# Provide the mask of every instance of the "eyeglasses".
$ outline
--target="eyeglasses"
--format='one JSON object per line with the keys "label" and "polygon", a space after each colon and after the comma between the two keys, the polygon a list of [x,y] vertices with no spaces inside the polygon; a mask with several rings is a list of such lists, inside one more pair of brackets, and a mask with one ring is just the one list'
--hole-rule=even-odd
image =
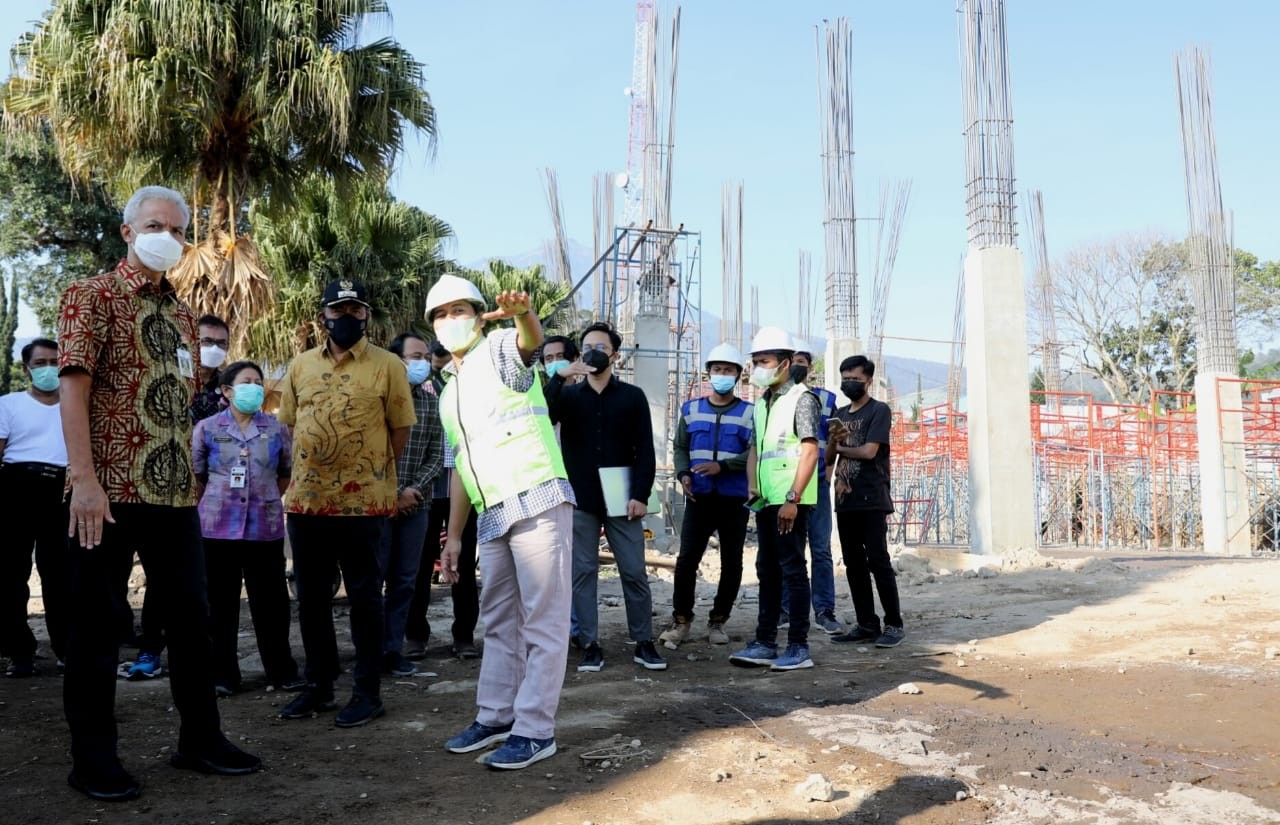
{"label": "eyeglasses", "polygon": [[216,339],[208,337],[201,337],[198,343],[202,346],[216,346],[226,350],[229,345],[229,340],[225,338],[220,339]]}

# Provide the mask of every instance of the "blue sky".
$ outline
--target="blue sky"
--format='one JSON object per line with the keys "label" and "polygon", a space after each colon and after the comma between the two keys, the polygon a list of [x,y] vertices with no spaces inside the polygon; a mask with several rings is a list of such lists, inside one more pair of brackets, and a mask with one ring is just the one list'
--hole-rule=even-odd
{"label": "blue sky", "polygon": [[[874,217],[881,178],[912,178],[913,188],[885,324],[890,336],[949,338],[956,273],[964,250],[963,161],[955,10],[952,0],[763,3],[693,0],[684,5],[673,192],[673,219],[704,233],[704,304],[720,314],[720,183],[742,179],[746,190],[744,271],[748,283],[760,284],[762,323],[796,326],[796,250],[807,248],[820,272],[823,228],[813,25],[842,14],[850,18],[854,36],[855,142],[859,215]],[[1280,125],[1274,90],[1280,67],[1273,33],[1280,28],[1280,4],[1269,2],[1131,2],[1011,0],[1007,8],[1018,186],[1043,190],[1050,255],[1118,233],[1153,229],[1177,236],[1185,233],[1186,219],[1172,52],[1192,43],[1212,50],[1219,154],[1225,202],[1234,211],[1236,244],[1266,259],[1280,258],[1274,191],[1280,164],[1273,147]],[[552,235],[539,170],[557,168],[569,235],[591,246],[591,175],[625,167],[634,5],[624,1],[430,3],[391,0],[393,20],[372,26],[372,35],[389,31],[426,64],[428,86],[439,115],[439,143],[433,159],[416,139],[405,154],[393,185],[399,196],[448,220],[458,235],[453,253],[461,261],[528,252]],[[859,227],[863,334],[867,325],[875,223]],[[893,341],[886,352],[945,362],[946,346]],[[25,26],[13,18],[0,23],[0,37],[10,43]]]}

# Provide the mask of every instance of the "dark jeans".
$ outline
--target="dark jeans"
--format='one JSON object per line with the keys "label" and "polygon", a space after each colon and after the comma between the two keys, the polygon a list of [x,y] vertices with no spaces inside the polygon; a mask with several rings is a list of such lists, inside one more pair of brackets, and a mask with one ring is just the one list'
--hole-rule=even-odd
{"label": "dark jeans", "polygon": [[33,659],[37,647],[36,639],[27,622],[30,593],[28,583],[31,571],[33,545],[40,578],[45,620],[52,650],[57,658],[64,659],[67,650],[68,570],[66,555],[67,506],[64,500],[64,473],[33,472],[22,465],[4,464],[0,469],[0,498],[12,516],[5,527],[6,534],[0,549],[0,654],[21,660]]}
{"label": "dark jeans", "polygon": [[[90,771],[109,769],[116,764],[117,727],[113,711],[117,676],[118,626],[109,620],[118,601],[119,569],[123,560],[131,561],[135,550],[141,559],[166,627],[170,644],[169,669],[171,691],[181,719],[178,747],[182,752],[200,752],[223,740],[211,671],[209,623],[203,547],[196,507],[111,503],[115,524],[104,523],[101,545],[87,551],[75,537],[67,543],[71,574],[70,624],[64,688],[64,705],[72,736],[72,759],[79,770]],[[161,718],[149,723],[166,724]]]}
{"label": "dark jeans", "polygon": [[[462,536],[462,548],[458,566],[460,574],[459,581],[451,587],[454,620],[451,629],[454,644],[472,643],[479,614],[479,594],[475,573],[477,562],[477,514],[473,509]],[[449,498],[435,498],[432,503],[422,558],[413,600],[410,605],[405,636],[427,642],[431,631],[427,615],[430,603],[434,562],[440,555],[440,533],[448,524]]]}
{"label": "dark jeans", "polygon": [[411,513],[387,519],[383,531],[378,560],[383,584],[384,618],[383,649],[385,656],[399,656],[403,648],[408,611],[414,598],[422,560],[424,540],[429,520],[429,508],[421,508]]}
{"label": "dark jeans", "polygon": [[881,626],[876,612],[872,590],[872,578],[884,612],[884,624],[899,628],[903,626],[895,574],[887,548],[887,513],[868,510],[836,513],[837,526],[857,623],[866,628],[875,629]]}
{"label": "dark jeans", "polygon": [[[771,505],[757,513],[757,529],[758,547],[756,567],[759,584],[759,609],[756,640],[768,644],[773,644],[777,634],[782,595],[785,588],[791,605],[809,605],[811,596],[810,584],[805,555],[806,535],[809,505],[797,505],[798,513],[790,533],[782,534],[778,533],[777,516],[781,506]],[[805,610],[791,614],[788,630],[788,644],[807,644],[810,624],[809,612]]]}
{"label": "dark jeans", "polygon": [[290,650],[289,637],[291,610],[285,575],[284,540],[266,541],[223,540],[206,538],[204,541],[213,650],[213,671],[215,683],[234,689],[241,684],[238,651],[241,585],[246,591],[258,648],[268,683],[276,686],[298,677],[298,665]]}
{"label": "dark jeans", "polygon": [[673,602],[673,617],[679,620],[692,621],[697,573],[712,533],[719,533],[721,567],[717,590],[709,620],[713,623],[723,623],[728,620],[740,587],[743,569],[743,550],[750,513],[743,505],[744,499],[708,493],[697,496],[696,500],[687,499],[682,523],[680,547],[676,563]]}
{"label": "dark jeans", "polygon": [[380,672],[383,629],[383,608],[378,554],[385,518],[366,516],[322,516],[290,514],[287,520],[299,606],[299,621],[306,658],[306,679],[322,691],[331,690],[340,670],[332,607],[332,588],[336,569],[340,567],[350,607],[351,634],[356,656],[354,676],[356,694],[371,697],[380,696]]}

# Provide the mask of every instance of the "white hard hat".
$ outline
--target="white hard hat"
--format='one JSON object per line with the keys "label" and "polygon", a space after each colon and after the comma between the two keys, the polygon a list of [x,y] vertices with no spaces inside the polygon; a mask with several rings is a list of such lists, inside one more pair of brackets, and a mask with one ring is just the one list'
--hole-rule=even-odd
{"label": "white hard hat", "polygon": [[705,365],[709,370],[711,363],[723,363],[735,366],[742,370],[745,360],[742,354],[732,343],[723,342],[713,347],[706,360]]}
{"label": "white hard hat", "polygon": [[429,322],[433,309],[459,301],[467,301],[475,305],[478,312],[485,308],[486,302],[478,287],[471,281],[453,274],[443,274],[439,278],[429,291],[426,300],[425,317]]}
{"label": "white hard hat", "polygon": [[807,353],[812,355],[812,350],[808,341],[796,338],[794,341],[795,352],[800,353]]}
{"label": "white hard hat", "polygon": [[754,355],[762,352],[781,351],[792,353],[796,351],[795,343],[791,335],[785,330],[779,327],[765,327],[758,330],[751,341],[751,354]]}

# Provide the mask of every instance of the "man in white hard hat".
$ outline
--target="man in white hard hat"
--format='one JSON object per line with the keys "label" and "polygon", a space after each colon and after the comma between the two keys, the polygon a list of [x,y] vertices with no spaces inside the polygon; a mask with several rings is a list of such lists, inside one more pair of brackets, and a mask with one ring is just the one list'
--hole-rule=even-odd
{"label": "man in white hard hat", "polygon": [[738,348],[727,342],[713,347],[705,364],[711,391],[704,397],[684,402],[673,441],[675,471],[686,497],[674,583],[672,626],[659,637],[667,648],[676,650],[691,632],[698,569],[712,533],[719,535],[720,574],[715,598],[708,620],[708,640],[714,644],[726,644],[730,641],[724,629],[741,584],[743,551],[750,512],[744,506],[748,497],[747,461],[753,436],[753,404],[737,397],[734,391],[742,375],[744,359]]}
{"label": "man in white hard hat", "polygon": [[[453,375],[440,398],[441,417],[455,457],[447,542],[441,556],[442,577],[450,584],[458,582],[463,530],[473,507],[478,511],[477,530],[479,564],[484,582],[480,608],[485,627],[484,654],[477,686],[477,720],[445,744],[452,753],[470,753],[502,742],[483,762],[493,769],[520,769],[555,754],[555,719],[566,665],[570,596],[570,550],[574,499],[544,400],[541,384],[532,368],[543,331],[525,293],[504,292],[496,297],[497,310],[484,312],[486,301],[473,283],[454,275],[443,275],[428,293],[426,315],[440,343],[453,354]],[[484,335],[484,322],[513,319],[515,327]]]}
{"label": "man in white hard hat", "polygon": [[780,328],[766,327],[758,331],[751,343],[752,383],[764,391],[754,408],[754,434],[747,465],[751,499],[747,506],[757,511],[759,610],[755,638],[745,649],[730,656],[731,663],[741,666],[768,666],[775,670],[792,670],[813,667],[808,644],[808,610],[793,615],[787,630],[788,646],[780,656],[775,642],[784,587],[793,605],[807,605],[810,600],[810,588],[804,552],[808,512],[817,501],[816,465],[821,411],[817,397],[791,377],[795,346],[790,334]]}
{"label": "man in white hard hat", "polygon": [[[835,616],[835,579],[831,547],[832,519],[831,495],[825,454],[829,436],[829,423],[835,412],[837,398],[833,392],[821,387],[809,387],[819,400],[822,414],[820,422],[818,464],[816,472],[818,481],[818,500],[808,514],[807,539],[810,554],[812,602],[815,622],[828,636],[842,633],[844,629]],[[792,374],[796,381],[808,387],[813,361],[812,351],[807,341],[797,340]],[[782,614],[788,617],[793,610],[804,610],[804,606],[791,605],[784,592]]]}

